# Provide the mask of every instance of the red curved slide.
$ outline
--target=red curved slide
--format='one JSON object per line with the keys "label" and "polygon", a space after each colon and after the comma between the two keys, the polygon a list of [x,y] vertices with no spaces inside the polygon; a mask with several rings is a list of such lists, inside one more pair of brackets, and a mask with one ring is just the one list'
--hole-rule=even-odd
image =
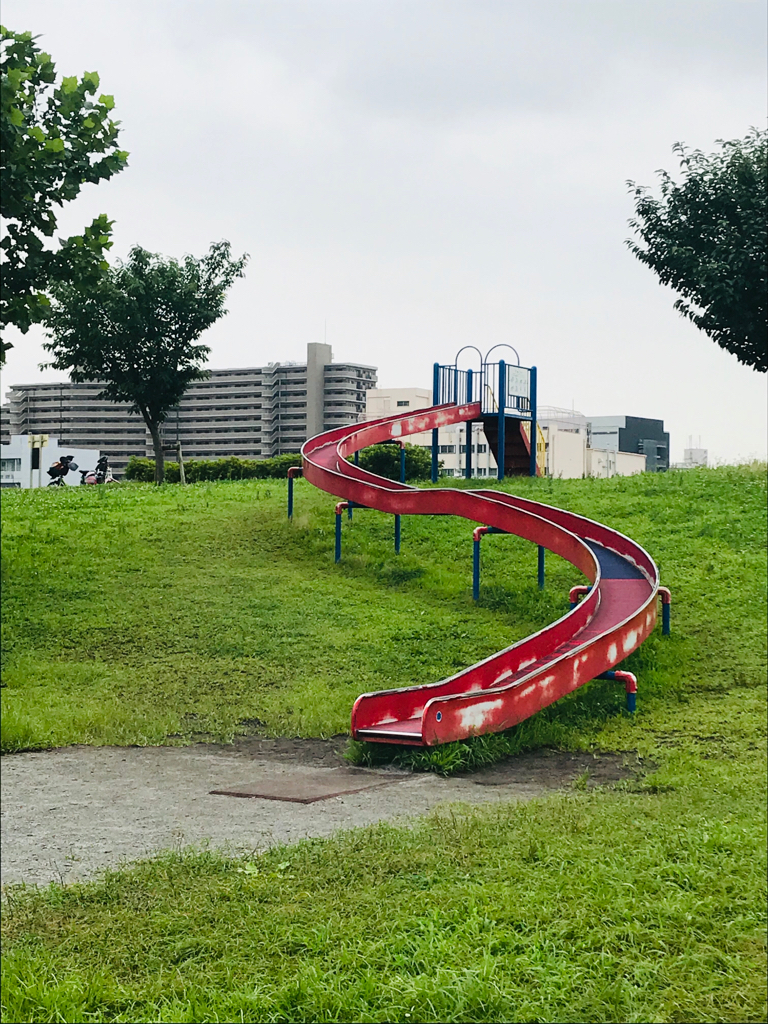
{"label": "red curved slide", "polygon": [[656,622],[660,573],[645,549],[618,532],[583,517],[496,490],[421,489],[375,476],[346,460],[356,451],[368,446],[480,417],[479,403],[446,405],[331,430],[308,440],[302,448],[303,476],[317,487],[346,500],[388,513],[407,515],[454,515],[525,538],[568,560],[584,573],[592,587],[578,606],[551,625],[443,681],[365,694],[357,698],[352,713],[352,737],[367,741],[429,746],[510,728],[620,663],[648,637]]}

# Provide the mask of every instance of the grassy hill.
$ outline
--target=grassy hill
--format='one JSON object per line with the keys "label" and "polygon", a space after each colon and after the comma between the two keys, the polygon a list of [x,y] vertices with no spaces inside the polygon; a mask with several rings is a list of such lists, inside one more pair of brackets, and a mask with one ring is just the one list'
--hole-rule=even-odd
{"label": "grassy hill", "polygon": [[[437,680],[541,627],[566,610],[568,589],[581,575],[567,563],[549,555],[545,592],[536,590],[535,547],[510,536],[484,540],[482,602],[471,603],[471,524],[454,518],[414,517],[404,521],[402,555],[393,553],[391,516],[360,510],[344,528],[344,561],[333,565],[333,499],[300,482],[294,524],[285,521],[285,481],[241,481],[158,489],[142,486],[7,493],[3,496],[3,751],[77,743],[163,743],[205,738],[225,740],[240,732],[326,736],[347,730],[352,702],[363,691]],[[606,522],[647,546],[673,591],[675,627],[668,643],[655,636],[629,662],[640,674],[640,703],[705,686],[727,685],[734,675],[750,684],[761,679],[763,473],[740,468],[595,481],[516,480],[504,486]],[[572,701],[584,728],[597,729],[621,707],[621,697],[611,684],[593,683]]]}
{"label": "grassy hill", "polygon": [[[410,829],[377,827],[237,862],[212,853],[169,854],[85,885],[9,894],[4,921],[4,1019],[123,1021],[765,1021],[765,468],[758,465],[589,481],[513,480],[508,489],[588,515],[628,534],[649,549],[673,594],[673,636],[653,635],[626,663],[639,677],[638,715],[623,716],[621,689],[596,680],[519,729],[520,743],[637,751],[654,768],[641,785],[570,793],[497,809],[441,812]],[[3,494],[3,750],[10,751],[70,743],[176,743],[247,733],[322,735],[346,730],[352,699],[363,690],[437,679],[550,621],[565,609],[575,570],[549,556],[546,591],[537,592],[534,548],[508,536],[483,541],[483,595],[478,607],[471,602],[471,523],[449,519],[405,519],[401,557],[392,552],[392,518],[360,510],[345,528],[344,562],[333,564],[333,499],[299,483],[294,524],[285,522],[285,483],[249,481],[158,489],[142,486]]]}

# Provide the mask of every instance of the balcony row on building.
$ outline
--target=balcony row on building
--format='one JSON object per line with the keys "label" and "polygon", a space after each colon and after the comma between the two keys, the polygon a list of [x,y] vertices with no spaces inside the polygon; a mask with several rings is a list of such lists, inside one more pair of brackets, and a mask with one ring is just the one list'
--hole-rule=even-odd
{"label": "balcony row on building", "polygon": [[[170,413],[160,433],[170,449],[180,442],[185,458],[211,459],[232,456],[257,459],[298,452],[306,437],[365,418],[367,391],[378,383],[376,367],[352,363],[333,363],[331,345],[310,343],[305,363],[272,363],[264,367],[210,371],[208,379],[192,383],[177,407]],[[2,412],[3,442],[9,443],[11,435],[45,434],[57,437],[60,447],[98,449],[108,456],[115,472],[120,475],[131,456],[153,457],[151,437],[140,415],[131,412],[129,404],[109,402],[99,397],[104,385],[97,382],[79,384],[67,382],[13,386]]]}

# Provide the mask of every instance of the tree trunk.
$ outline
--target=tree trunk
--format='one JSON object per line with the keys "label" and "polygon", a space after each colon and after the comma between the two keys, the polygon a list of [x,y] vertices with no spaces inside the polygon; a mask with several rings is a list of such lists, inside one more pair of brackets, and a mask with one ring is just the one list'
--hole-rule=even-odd
{"label": "tree trunk", "polygon": [[164,455],[163,448],[160,436],[159,425],[156,423],[147,423],[152,437],[155,459],[155,484],[158,485],[164,483],[165,474]]}
{"label": "tree trunk", "polygon": [[182,451],[180,442],[177,442],[177,454],[179,469],[180,479],[180,483],[183,485],[186,485],[185,472]]}

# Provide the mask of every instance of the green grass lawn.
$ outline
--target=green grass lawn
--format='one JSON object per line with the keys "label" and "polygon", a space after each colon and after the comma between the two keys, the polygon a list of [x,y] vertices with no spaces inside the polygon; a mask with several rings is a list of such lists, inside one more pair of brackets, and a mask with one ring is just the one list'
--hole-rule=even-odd
{"label": "green grass lawn", "polygon": [[[638,751],[650,768],[642,784],[552,796],[526,805],[437,813],[411,829],[377,827],[236,862],[210,853],[169,855],[78,886],[8,891],[4,916],[4,1021],[765,1021],[765,468],[757,466],[585,481],[513,480],[508,489],[588,515],[626,533],[649,549],[673,594],[673,636],[654,635],[624,663],[639,676],[638,714],[623,716],[621,688],[596,680],[515,731],[511,744]],[[157,489],[142,486],[3,494],[4,629],[3,750],[11,751],[71,743],[182,743],[201,736],[227,740],[242,731],[320,736],[347,730],[352,700],[364,690],[438,679],[562,615],[577,572],[550,555],[546,591],[536,590],[536,548],[508,536],[483,541],[483,596],[478,607],[471,602],[471,523],[449,519],[405,519],[401,557],[392,552],[392,518],[360,510],[345,528],[343,564],[333,564],[333,499],[299,482],[294,524],[285,522],[285,482],[249,481]]]}

